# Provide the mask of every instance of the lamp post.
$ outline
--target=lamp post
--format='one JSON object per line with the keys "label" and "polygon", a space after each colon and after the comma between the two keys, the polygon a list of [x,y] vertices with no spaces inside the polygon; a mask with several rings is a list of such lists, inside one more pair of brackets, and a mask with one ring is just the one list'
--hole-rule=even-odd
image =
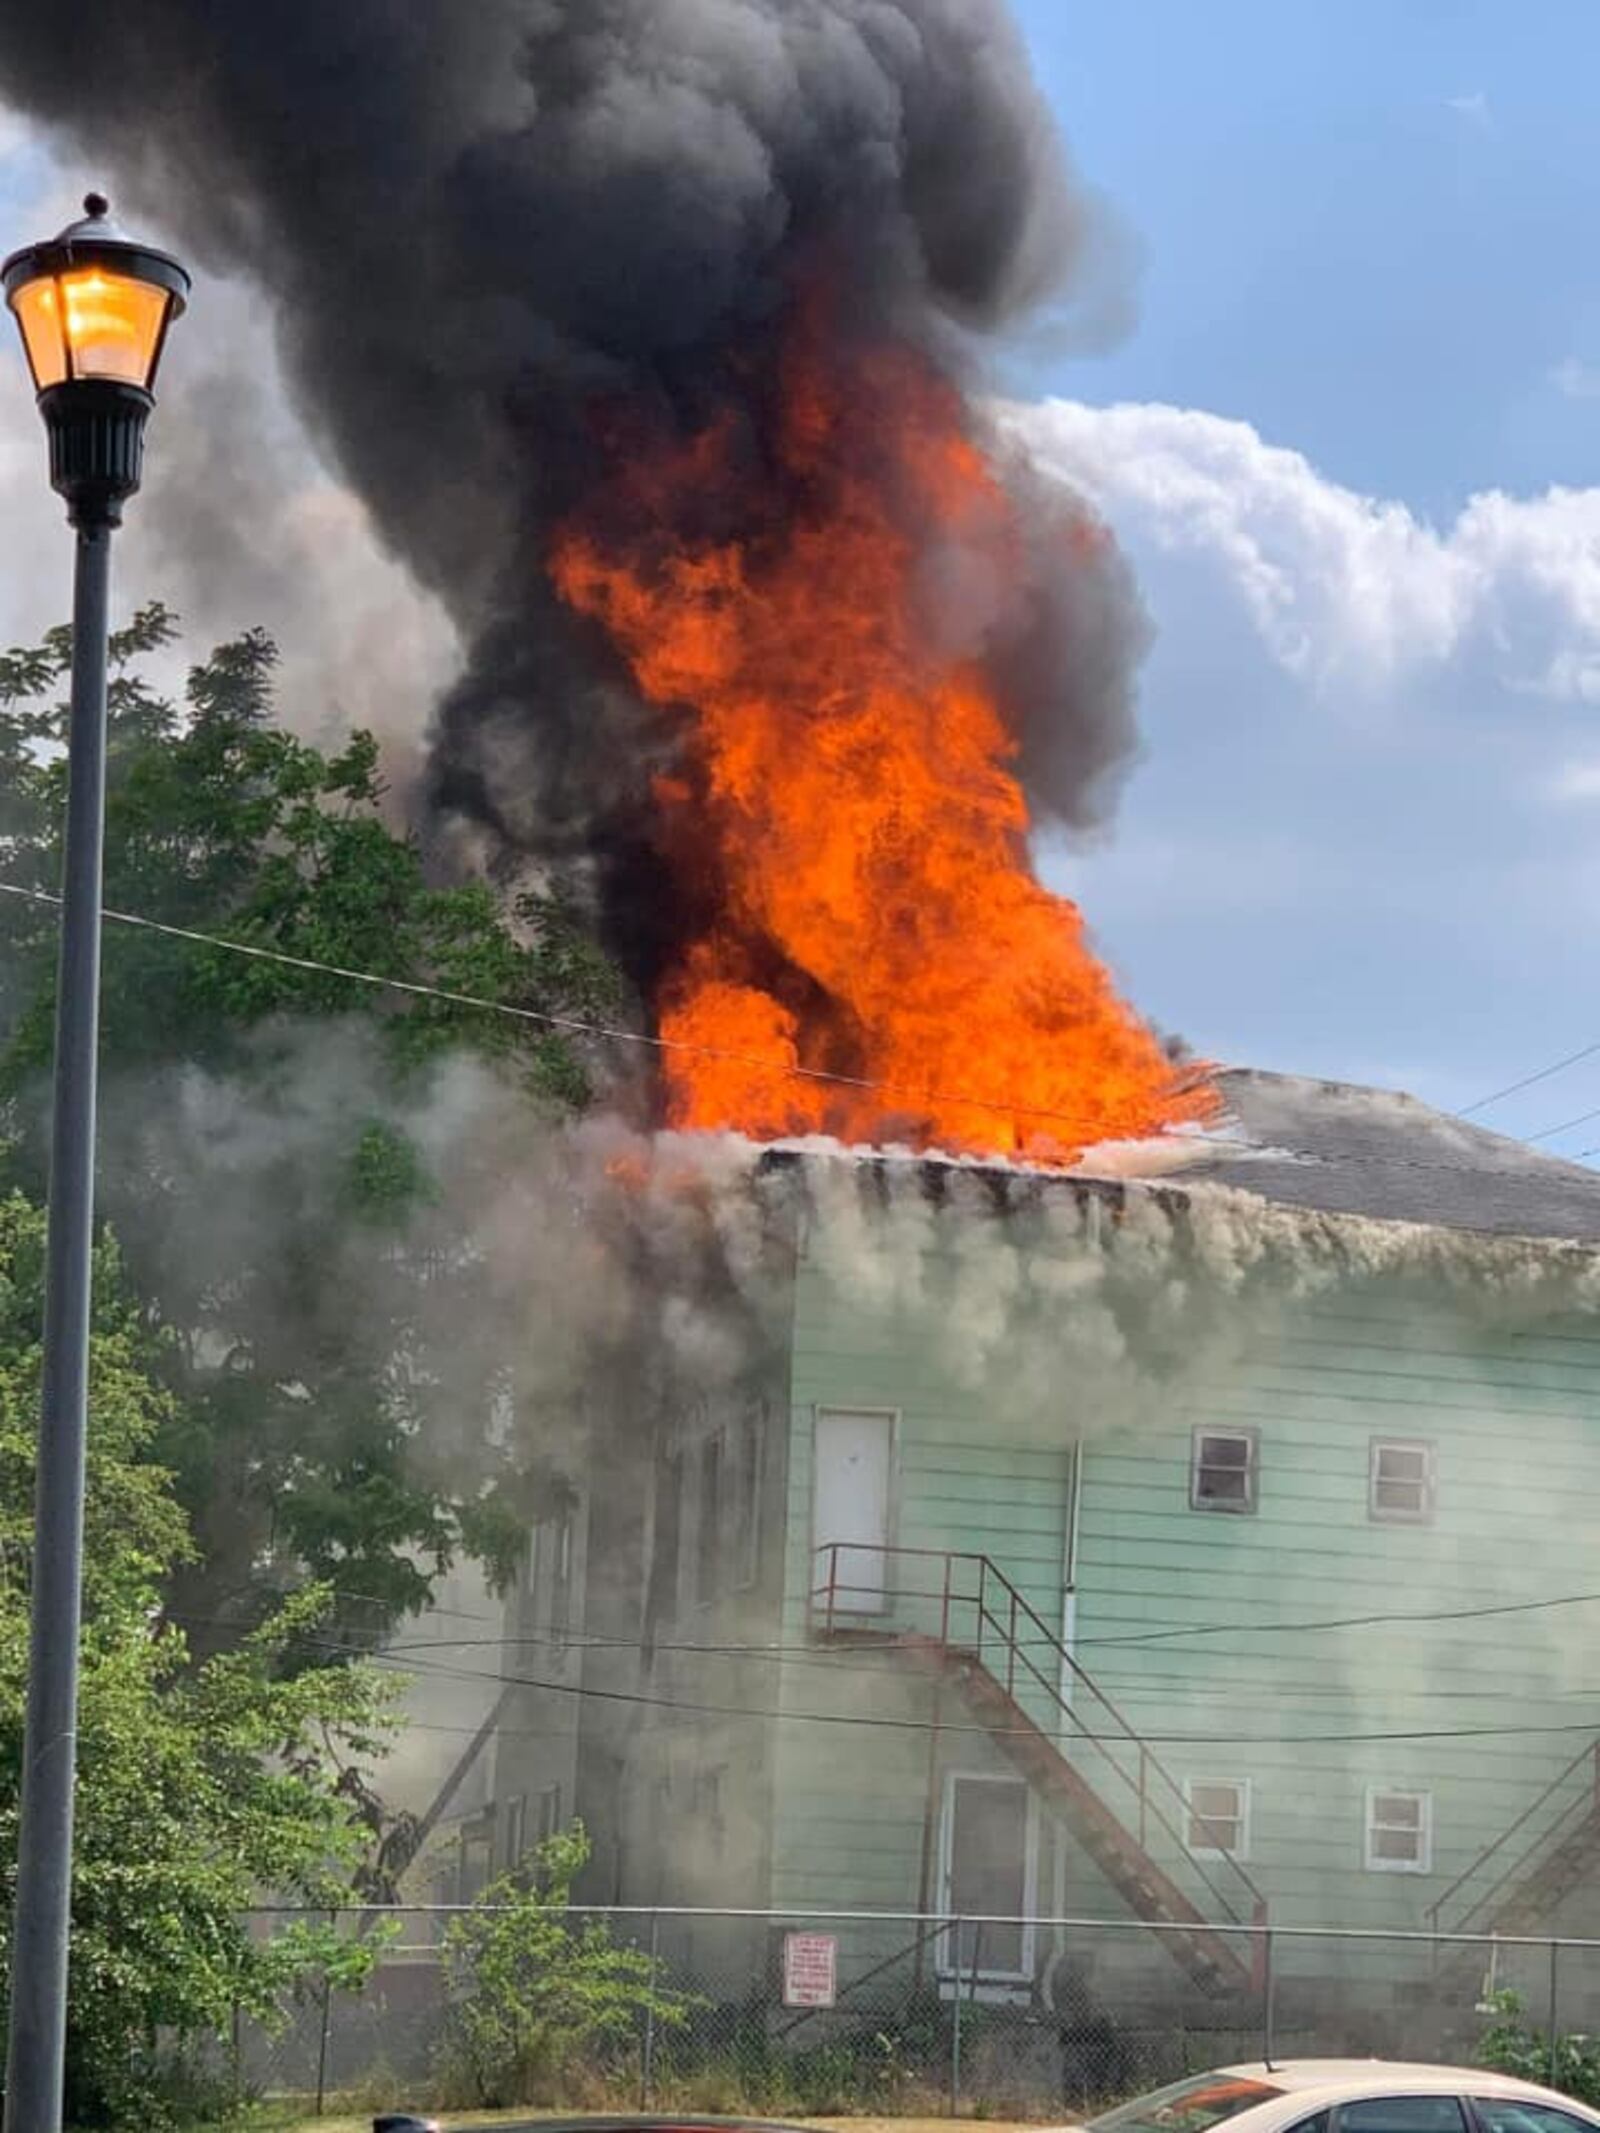
{"label": "lamp post", "polygon": [[31,1628],[16,1892],[10,1952],[9,2041],[5,2077],[4,2133],[57,2133],[62,2115],[71,1880],[89,1341],[105,769],[110,539],[126,500],[140,485],[144,431],[166,328],[184,308],[190,277],[169,255],[132,241],[111,222],[107,200],[90,193],[83,217],[53,239],[14,254],[0,268],[0,286],[18,321],[49,441],[50,479],[76,532],[66,829],[54,1064],[42,1392],[31,1591]]}

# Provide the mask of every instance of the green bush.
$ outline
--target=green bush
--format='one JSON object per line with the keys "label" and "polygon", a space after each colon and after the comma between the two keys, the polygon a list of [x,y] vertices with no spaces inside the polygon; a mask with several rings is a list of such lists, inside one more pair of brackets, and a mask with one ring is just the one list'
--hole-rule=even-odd
{"label": "green bush", "polygon": [[684,1994],[661,1988],[647,1952],[613,1942],[605,1920],[570,1920],[571,1884],[591,1854],[581,1822],[538,1845],[523,1866],[486,1887],[470,1911],[452,1921],[445,1939],[445,1973],[448,1996],[443,2074],[447,2091],[464,2092],[478,2105],[493,2107],[557,2100],[574,2079],[602,2087],[636,2051],[645,2018],[652,2014],[658,2030],[681,2027],[693,2004]]}
{"label": "green bush", "polygon": [[1554,2087],[1578,2100],[1600,2108],[1600,2042],[1578,2032],[1556,2036],[1553,2067],[1550,2037],[1528,2026],[1520,1998],[1513,1990],[1494,1993],[1487,2004],[1497,2019],[1479,2042],[1475,2061],[1486,2068]]}

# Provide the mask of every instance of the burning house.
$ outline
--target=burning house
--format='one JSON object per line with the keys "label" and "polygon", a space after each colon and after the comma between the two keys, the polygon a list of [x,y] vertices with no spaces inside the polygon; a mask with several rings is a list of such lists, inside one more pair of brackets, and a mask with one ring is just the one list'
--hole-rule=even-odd
{"label": "burning house", "polygon": [[[596,1840],[588,1893],[615,1902],[1020,1915],[1039,1909],[1161,1923],[1166,1989],[1224,1998],[1249,1971],[1236,1931],[1258,1920],[1407,1927],[1587,1919],[1586,1565],[1600,1477],[1594,1410],[1600,1187],[1591,1175],[1376,1093],[1182,1069],[1093,953],[1082,913],[1037,878],[1034,841],[1103,823],[1135,746],[1134,680],[1148,627],[1111,533],[1082,498],[1043,480],[983,395],[985,349],[1031,317],[1089,346],[1123,308],[1114,228],[1073,173],[1002,0],[429,0],[199,9],[189,0],[126,0],[84,42],[71,10],[12,8],[0,24],[0,89],[43,122],[107,155],[203,264],[219,256],[278,297],[284,380],[387,546],[447,613],[462,653],[409,805],[440,880],[487,876],[521,913],[554,891],[588,916],[625,982],[596,1076],[629,1124],[582,1139],[583,1189],[503,1197],[484,1216],[484,1263],[538,1331],[542,1375],[515,1420],[570,1475],[571,1497],[536,1529],[510,1610],[490,1806],[463,1839],[473,1882],[575,1812]],[[1019,1924],[943,1933],[926,1960],[988,1993],[1031,1993],[1059,1960],[1112,1961]],[[231,466],[238,397],[220,393],[210,475]],[[1130,1142],[1144,1150],[1126,1177],[1083,1155]]]}
{"label": "burning house", "polygon": [[[1227,1118],[1183,1175],[1149,1182],[817,1153],[769,1157],[751,1189],[777,1242],[746,1363],[710,1398],[684,1386],[670,1350],[590,1415],[591,1457],[569,1510],[537,1530],[505,1617],[506,1680],[479,1871],[510,1866],[540,1832],[578,1813],[596,1842],[587,1895],[612,1904],[1161,1921],[1182,1931],[1081,1939],[1020,1923],[951,1929],[925,1955],[947,1986],[1033,2000],[1069,1959],[1088,1987],[1205,2004],[1248,1989],[1251,1924],[1492,1933],[1596,1928],[1596,1742],[1585,1729],[1600,1451],[1594,1419],[1600,1184],[1592,1174],[1381,1092],[1241,1072],[1220,1077]],[[1287,1942],[1282,1974],[1408,1978],[1420,1959],[1402,1943],[1345,1954]],[[854,1928],[843,1959],[870,1969],[907,1930]]]}

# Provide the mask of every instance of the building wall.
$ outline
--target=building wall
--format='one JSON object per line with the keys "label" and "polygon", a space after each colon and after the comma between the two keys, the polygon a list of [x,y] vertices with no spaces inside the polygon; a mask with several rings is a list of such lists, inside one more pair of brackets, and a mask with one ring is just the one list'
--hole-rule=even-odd
{"label": "building wall", "polygon": [[[1047,1621],[1060,1622],[1071,1444],[1065,1421],[1051,1439],[1018,1439],[978,1384],[957,1384],[931,1364],[912,1319],[838,1294],[803,1264],[798,1275],[792,1351],[784,1647],[804,1656],[784,1670],[777,1744],[772,1902],[776,1907],[938,1908],[937,1830],[929,1828],[929,1810],[952,1767],[1005,1775],[1010,1769],[991,1741],[949,1697],[937,1715],[933,1684],[870,1649],[806,1653],[813,1570],[813,1442],[818,1409],[888,1409],[896,1416],[892,1491],[895,1545],[899,1550],[959,1551],[996,1558]],[[894,1620],[909,1629],[937,1627],[943,1566],[898,1556]],[[957,1568],[957,1595],[976,1590],[971,1564]],[[936,1715],[943,1720],[936,1745],[929,1741]]]}
{"label": "building wall", "polygon": [[[1455,1878],[1582,1746],[1594,1713],[1593,1608],[1544,1604],[1593,1590],[1600,1512],[1600,1333],[1583,1323],[1482,1329],[1491,1302],[1347,1291],[1339,1300],[1292,1308],[1204,1381],[1176,1382],[1130,1432],[1079,1406],[1064,1371],[1056,1417],[1020,1419],[929,1357],[932,1346],[915,1317],[842,1292],[801,1268],[792,1360],[785,1647],[804,1647],[812,1582],[812,1442],[818,1408],[890,1409],[895,1413],[894,1538],[899,1547],[985,1552],[1002,1566],[1047,1623],[1060,1621],[1074,1441],[1083,1437],[1074,1623],[1075,1654],[1181,1789],[1199,1779],[1249,1785],[1247,1867],[1278,1923],[1416,1930]],[[785,1670],[777,1745],[772,1900],[777,1906],[918,1908],[939,1902],[929,1741],[934,1692],[899,1660],[858,1649],[809,1655]],[[1248,1516],[1190,1508],[1192,1433],[1197,1427],[1258,1432],[1258,1503]],[[1436,1496],[1427,1522],[1385,1524],[1369,1515],[1369,1464],[1374,1437],[1431,1444]],[[1426,1871],[1374,1871],[1366,1860],[1370,1790],[1427,1796],[1432,1831]],[[1087,1916],[1128,1917],[1127,1906],[1070,1840],[1042,1856],[1040,1900]],[[934,1751],[938,1767],[1007,1768],[964,1710],[949,1712]],[[1138,1810],[1068,1726],[1065,1748],[1129,1824]],[[1364,1616],[1454,1615],[1460,1620],[1307,1628]],[[1600,1931],[1600,1900],[1576,1899],[1581,1930]],[[926,1616],[896,1600],[896,1625],[927,1628]],[[1489,1877],[1444,1909],[1456,1924]],[[1208,1870],[1244,1903],[1224,1861]]]}

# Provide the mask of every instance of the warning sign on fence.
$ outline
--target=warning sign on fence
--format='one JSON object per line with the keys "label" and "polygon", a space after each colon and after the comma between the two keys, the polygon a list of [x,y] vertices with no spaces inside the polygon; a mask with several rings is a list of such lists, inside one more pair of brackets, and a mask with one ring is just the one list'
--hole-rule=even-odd
{"label": "warning sign on fence", "polygon": [[826,2008],[835,2005],[837,1982],[837,1937],[829,1934],[793,1932],[786,1935],[783,1944],[783,2005],[790,2008]]}

